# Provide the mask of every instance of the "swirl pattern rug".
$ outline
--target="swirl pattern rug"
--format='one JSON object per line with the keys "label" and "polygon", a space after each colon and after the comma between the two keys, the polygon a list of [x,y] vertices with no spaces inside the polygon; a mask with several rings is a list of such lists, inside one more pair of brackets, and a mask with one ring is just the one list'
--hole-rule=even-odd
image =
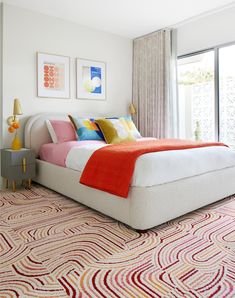
{"label": "swirl pattern rug", "polygon": [[25,298],[40,297],[103,297],[122,298],[145,297],[216,297],[235,297],[235,197],[230,197],[209,206],[188,214],[145,232],[138,232],[129,228],[123,224],[86,207],[72,200],[35,184],[31,190],[21,189],[15,193],[8,191],[1,191],[0,208],[1,212],[0,223],[0,297],[21,297]]}

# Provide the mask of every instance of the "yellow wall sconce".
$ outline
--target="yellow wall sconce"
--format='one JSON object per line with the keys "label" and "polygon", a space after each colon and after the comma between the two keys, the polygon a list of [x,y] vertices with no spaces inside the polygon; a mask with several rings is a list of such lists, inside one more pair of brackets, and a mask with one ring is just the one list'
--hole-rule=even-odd
{"label": "yellow wall sconce", "polygon": [[132,115],[136,115],[137,113],[136,109],[133,103],[132,102],[129,106],[129,113]]}
{"label": "yellow wall sconce", "polygon": [[20,127],[20,124],[18,119],[17,116],[23,114],[22,111],[19,99],[15,98],[17,99],[14,99],[13,113],[13,115],[7,118],[7,124],[9,125],[8,130],[9,133],[15,133],[14,139],[13,139],[11,147],[12,150],[20,150],[22,147],[20,139],[17,133],[17,131]]}

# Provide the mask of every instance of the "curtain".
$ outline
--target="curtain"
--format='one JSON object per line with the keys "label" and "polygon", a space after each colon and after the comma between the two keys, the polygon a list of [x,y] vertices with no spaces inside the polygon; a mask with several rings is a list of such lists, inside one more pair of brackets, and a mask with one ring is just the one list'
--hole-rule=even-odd
{"label": "curtain", "polygon": [[176,46],[176,34],[175,30],[169,29],[164,29],[134,40],[133,49],[133,102],[136,108],[137,112],[134,120],[143,137],[155,137],[159,138],[174,137],[178,137],[178,112],[177,97]]}

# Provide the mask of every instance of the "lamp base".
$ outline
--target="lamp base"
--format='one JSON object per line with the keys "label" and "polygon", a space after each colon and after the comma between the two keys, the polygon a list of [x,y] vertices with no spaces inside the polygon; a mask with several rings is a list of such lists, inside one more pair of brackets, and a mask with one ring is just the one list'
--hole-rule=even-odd
{"label": "lamp base", "polygon": [[20,139],[18,136],[19,135],[16,135],[12,142],[11,149],[14,150],[20,150],[22,147]]}

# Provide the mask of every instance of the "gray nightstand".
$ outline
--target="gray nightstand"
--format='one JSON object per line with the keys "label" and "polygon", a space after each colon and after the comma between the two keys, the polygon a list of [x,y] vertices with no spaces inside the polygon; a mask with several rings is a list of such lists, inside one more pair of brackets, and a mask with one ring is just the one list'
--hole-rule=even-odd
{"label": "gray nightstand", "polygon": [[35,177],[36,173],[35,168],[35,155],[33,151],[29,149],[23,148],[21,150],[3,149],[1,151],[1,174],[6,180],[6,186],[7,188],[10,180],[12,183],[13,192],[16,188],[16,181],[19,180],[23,181],[26,180],[28,181],[28,186],[31,187],[31,179]]}

